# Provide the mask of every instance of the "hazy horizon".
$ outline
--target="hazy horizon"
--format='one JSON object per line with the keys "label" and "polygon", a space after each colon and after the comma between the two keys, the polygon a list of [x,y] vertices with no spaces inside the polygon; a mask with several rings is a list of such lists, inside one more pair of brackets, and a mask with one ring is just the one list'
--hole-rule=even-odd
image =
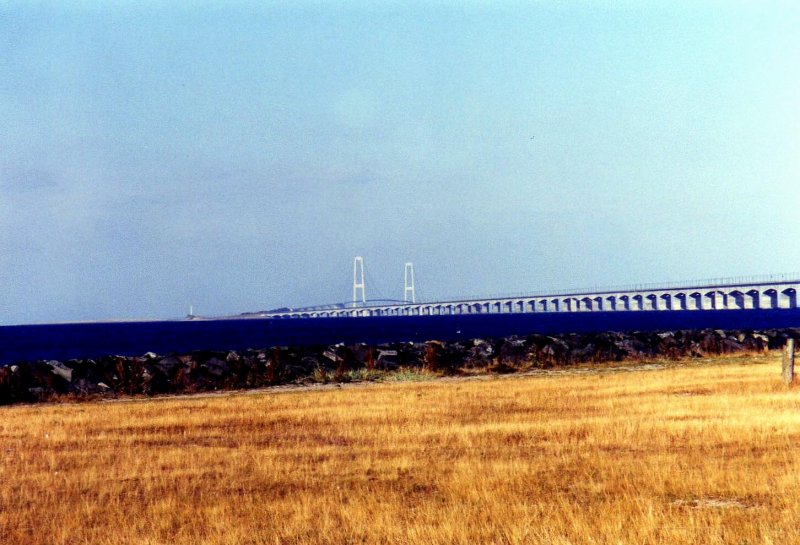
{"label": "hazy horizon", "polygon": [[361,2],[278,4],[187,4],[177,7],[117,2],[108,5],[10,2],[0,6],[0,275],[3,283],[0,323],[183,316],[193,304],[196,314],[213,315],[345,301],[351,297],[353,256],[365,257],[368,297],[403,298],[403,263],[414,261],[419,296],[428,300],[446,297],[799,272],[800,138],[800,5],[788,2],[672,2],[662,5],[590,1],[577,3],[388,2],[377,6]]}

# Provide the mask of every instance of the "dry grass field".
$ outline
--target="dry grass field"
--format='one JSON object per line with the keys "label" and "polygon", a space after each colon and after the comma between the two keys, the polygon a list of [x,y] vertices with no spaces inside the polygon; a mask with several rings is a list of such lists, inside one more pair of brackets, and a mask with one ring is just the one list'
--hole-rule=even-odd
{"label": "dry grass field", "polygon": [[234,544],[369,543],[416,544],[545,544],[800,543],[800,389],[788,390],[780,381],[778,355],[706,361],[637,372],[572,372],[556,376],[506,377],[483,380],[445,380],[189,398],[10,407],[0,409],[0,544]]}

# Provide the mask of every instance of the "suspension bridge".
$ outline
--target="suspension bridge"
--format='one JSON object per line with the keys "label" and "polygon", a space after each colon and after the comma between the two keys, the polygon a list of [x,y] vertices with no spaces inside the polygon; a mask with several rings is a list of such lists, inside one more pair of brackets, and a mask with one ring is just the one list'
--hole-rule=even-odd
{"label": "suspension bridge", "polygon": [[640,285],[589,290],[568,290],[515,295],[502,297],[468,298],[427,302],[417,302],[413,263],[405,263],[403,299],[367,299],[363,256],[354,258],[352,298],[351,302],[262,312],[257,314],[262,317],[283,318],[384,317],[407,316],[443,316],[485,314],[536,314],[603,312],[613,312],[743,310],[767,310],[794,309],[798,307],[797,293],[800,288],[800,273],[744,277],[721,278],[687,282]]}
{"label": "suspension bridge", "polygon": [[223,317],[188,316],[184,319],[73,323],[0,326],[0,366],[16,361],[102,357],[111,354],[135,356],[150,351],[158,353],[183,352],[202,349],[229,350],[263,347],[329,344],[468,339],[532,334],[586,333],[604,331],[656,331],[686,329],[759,329],[800,327],[800,308],[796,294],[800,286],[800,274],[726,278],[692,282],[618,287],[614,288],[519,294],[513,296],[462,298],[440,301],[420,301],[412,263],[406,263],[402,299],[369,300],[363,258],[355,258],[352,300],[342,303],[294,309],[288,308]]}

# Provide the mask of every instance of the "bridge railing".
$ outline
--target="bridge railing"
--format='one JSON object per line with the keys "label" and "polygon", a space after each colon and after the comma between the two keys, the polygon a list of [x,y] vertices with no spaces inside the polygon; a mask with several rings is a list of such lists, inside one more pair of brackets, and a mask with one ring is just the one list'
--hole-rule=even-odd
{"label": "bridge railing", "polygon": [[775,274],[710,278],[696,280],[647,283],[607,286],[595,286],[591,288],[577,288],[553,290],[545,290],[497,294],[465,296],[451,296],[436,300],[436,302],[482,301],[487,300],[558,296],[597,294],[605,293],[655,291],[691,288],[701,288],[717,286],[729,286],[791,282],[800,282],[800,272]]}

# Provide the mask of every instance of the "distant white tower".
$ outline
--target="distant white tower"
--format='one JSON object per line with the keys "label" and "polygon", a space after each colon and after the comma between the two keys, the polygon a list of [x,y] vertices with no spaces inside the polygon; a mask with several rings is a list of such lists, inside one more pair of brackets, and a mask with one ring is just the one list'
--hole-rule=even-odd
{"label": "distant white tower", "polygon": [[413,262],[405,262],[404,297],[404,303],[416,303],[415,291]]}
{"label": "distant white tower", "polygon": [[[355,307],[359,302],[363,304],[366,300],[365,295],[364,264],[362,256],[357,256],[354,258],[353,275],[353,306]],[[359,289],[360,291],[360,302],[358,297]]]}

